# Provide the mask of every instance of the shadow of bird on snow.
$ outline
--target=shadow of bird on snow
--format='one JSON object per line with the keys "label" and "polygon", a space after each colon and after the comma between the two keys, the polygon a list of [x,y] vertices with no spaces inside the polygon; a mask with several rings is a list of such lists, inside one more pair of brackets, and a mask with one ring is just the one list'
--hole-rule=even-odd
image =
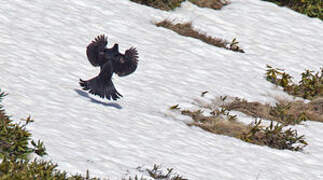
{"label": "shadow of bird on snow", "polygon": [[108,103],[99,101],[89,96],[88,93],[87,93],[83,91],[78,89],[74,89],[76,93],[77,93],[81,96],[88,98],[91,102],[99,104],[106,106],[113,107],[118,109],[122,109],[122,108],[119,104],[115,103]]}

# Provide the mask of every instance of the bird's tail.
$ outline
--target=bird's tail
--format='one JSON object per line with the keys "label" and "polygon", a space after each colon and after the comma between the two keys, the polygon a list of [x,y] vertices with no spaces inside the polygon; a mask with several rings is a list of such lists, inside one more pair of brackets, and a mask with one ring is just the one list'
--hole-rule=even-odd
{"label": "bird's tail", "polygon": [[115,88],[111,80],[107,82],[106,82],[98,77],[100,76],[98,76],[86,81],[85,81],[81,79],[79,83],[82,88],[87,91],[89,90],[89,93],[100,96],[101,98],[105,98],[105,97],[110,100],[112,98],[114,101],[123,96],[115,89]]}

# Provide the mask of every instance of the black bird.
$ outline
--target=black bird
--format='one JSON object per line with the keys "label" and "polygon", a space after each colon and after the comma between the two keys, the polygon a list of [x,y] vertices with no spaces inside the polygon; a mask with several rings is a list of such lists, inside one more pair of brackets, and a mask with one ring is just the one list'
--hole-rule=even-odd
{"label": "black bird", "polygon": [[136,49],[132,47],[125,51],[125,54],[121,54],[118,48],[118,44],[114,44],[113,48],[106,48],[107,43],[108,43],[106,35],[98,35],[87,47],[86,53],[89,61],[93,66],[100,66],[100,73],[95,77],[89,80],[85,81],[81,79],[79,83],[83,88],[83,90],[89,90],[90,93],[104,98],[116,100],[122,96],[115,88],[113,83],[111,79],[114,72],[120,77],[122,77],[132,73],[136,70],[138,62],[138,53]]}

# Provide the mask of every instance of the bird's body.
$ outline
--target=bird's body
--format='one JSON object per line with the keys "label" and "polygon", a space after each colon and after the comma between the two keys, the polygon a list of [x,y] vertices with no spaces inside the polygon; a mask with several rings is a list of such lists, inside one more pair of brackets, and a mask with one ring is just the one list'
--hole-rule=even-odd
{"label": "bird's body", "polygon": [[111,48],[106,48],[107,43],[107,39],[104,35],[100,35],[94,39],[87,47],[86,53],[89,61],[93,66],[100,66],[100,71],[99,75],[89,80],[85,81],[80,78],[80,84],[83,88],[83,90],[89,90],[90,93],[104,98],[116,100],[122,96],[115,88],[111,78],[114,72],[120,77],[128,75],[132,73],[136,70],[138,62],[138,54],[136,48],[131,48],[126,50],[125,54],[121,54],[118,48],[118,44],[116,44]]}

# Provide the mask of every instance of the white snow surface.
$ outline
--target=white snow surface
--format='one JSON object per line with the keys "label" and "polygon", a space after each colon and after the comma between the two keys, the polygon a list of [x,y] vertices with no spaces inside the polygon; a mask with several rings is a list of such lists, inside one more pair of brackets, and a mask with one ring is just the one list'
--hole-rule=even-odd
{"label": "white snow surface", "polygon": [[[206,8],[200,8],[186,1],[174,11],[167,12],[145,6],[125,0],[120,1],[112,0],[57,0],[2,0],[0,7],[0,88],[10,94],[2,101],[7,113],[17,120],[31,116],[35,121],[30,127],[34,139],[41,139],[45,144],[49,155],[45,158],[58,163],[59,169],[67,171],[72,174],[79,173],[84,174],[88,168],[91,176],[119,179],[129,173],[135,176],[137,166],[151,167],[155,164],[160,164],[165,168],[174,168],[177,173],[194,180],[286,180],[323,180],[323,123],[307,122],[303,125],[293,126],[301,134],[305,134],[308,145],[303,152],[294,152],[250,144],[234,138],[208,133],[197,127],[188,127],[185,123],[189,118],[170,111],[169,107],[176,104],[193,108],[192,102],[204,91],[210,91],[204,99],[208,100],[221,95],[237,96],[252,101],[275,103],[273,96],[292,98],[278,88],[266,81],[264,77],[267,64],[284,69],[298,81],[305,68],[317,71],[323,64],[323,22],[316,18],[311,18],[280,6],[259,0],[232,0],[231,4],[218,11]],[[99,69],[91,66],[86,57],[85,48],[98,34],[107,34],[110,48],[114,43],[119,43],[121,53],[132,46],[137,48],[140,59],[138,68],[135,73],[123,78],[112,77],[116,88],[124,97],[117,101],[111,102],[88,94],[80,89],[79,78],[89,79],[98,74]],[[192,21],[194,28],[213,36],[229,40],[236,38],[246,53],[243,54],[212,46],[195,39],[181,36],[170,30],[156,26],[152,23],[166,19],[182,22]],[[240,120],[250,123],[254,119],[238,113]]]}

